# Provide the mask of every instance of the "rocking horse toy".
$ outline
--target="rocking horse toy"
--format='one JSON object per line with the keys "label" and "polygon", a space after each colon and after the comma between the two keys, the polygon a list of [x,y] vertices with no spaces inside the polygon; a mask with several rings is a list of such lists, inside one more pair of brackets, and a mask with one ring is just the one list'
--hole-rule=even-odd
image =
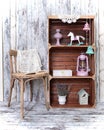
{"label": "rocking horse toy", "polygon": [[69,33],[67,36],[71,37],[71,42],[67,45],[71,46],[73,42],[74,41],[78,41],[78,45],[85,44],[82,42],[80,42],[80,37],[82,40],[86,40],[85,39],[83,36],[79,35],[74,36],[74,33],[70,32]]}

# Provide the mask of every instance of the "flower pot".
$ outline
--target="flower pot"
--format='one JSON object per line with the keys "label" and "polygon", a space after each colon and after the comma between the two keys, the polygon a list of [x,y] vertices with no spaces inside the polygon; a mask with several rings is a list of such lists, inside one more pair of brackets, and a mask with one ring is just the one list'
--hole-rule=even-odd
{"label": "flower pot", "polygon": [[67,95],[63,96],[58,95],[58,101],[60,105],[64,105],[66,101],[66,96]]}

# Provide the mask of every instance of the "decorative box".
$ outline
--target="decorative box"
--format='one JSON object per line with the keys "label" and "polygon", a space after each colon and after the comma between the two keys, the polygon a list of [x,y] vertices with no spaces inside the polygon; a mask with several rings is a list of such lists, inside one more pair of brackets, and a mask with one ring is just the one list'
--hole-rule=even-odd
{"label": "decorative box", "polygon": [[53,76],[72,76],[72,70],[53,70]]}

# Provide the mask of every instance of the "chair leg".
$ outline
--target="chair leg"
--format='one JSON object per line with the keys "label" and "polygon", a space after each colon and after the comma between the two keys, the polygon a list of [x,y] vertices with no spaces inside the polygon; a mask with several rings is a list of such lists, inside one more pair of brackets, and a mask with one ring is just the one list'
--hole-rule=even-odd
{"label": "chair leg", "polygon": [[21,116],[20,114],[22,120],[24,117],[24,83],[23,79],[21,79],[20,84],[20,107],[21,111],[20,109],[21,114],[20,112]]}
{"label": "chair leg", "polygon": [[10,82],[10,91],[8,103],[8,107],[10,107],[11,100],[12,94],[12,90],[14,86],[14,83],[15,79],[11,79]]}
{"label": "chair leg", "polygon": [[32,86],[32,81],[30,81],[30,101],[32,101],[33,97]]}
{"label": "chair leg", "polygon": [[47,110],[49,110],[50,109],[48,100],[47,91],[48,83],[48,79],[49,78],[45,77],[43,79],[44,86],[44,90],[45,102]]}

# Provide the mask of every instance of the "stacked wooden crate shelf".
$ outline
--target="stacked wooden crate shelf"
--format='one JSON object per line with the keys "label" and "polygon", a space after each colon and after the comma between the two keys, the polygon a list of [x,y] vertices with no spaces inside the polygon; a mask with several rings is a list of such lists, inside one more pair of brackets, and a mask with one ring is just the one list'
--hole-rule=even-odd
{"label": "stacked wooden crate shelf", "polygon": [[[49,101],[50,107],[54,107],[58,108],[60,107],[64,108],[75,107],[79,107],[83,108],[90,107],[90,108],[95,106],[95,74],[95,59],[96,61],[95,55],[96,51],[95,53],[96,48],[94,38],[94,16],[81,16],[77,21],[77,22],[69,24],[67,23],[63,23],[61,19],[58,18],[58,16],[49,16],[48,19],[48,38],[49,36],[48,43],[48,47],[49,53],[48,57],[49,63],[49,88]],[[76,70],[77,62],[77,58],[82,52],[86,52],[89,45],[92,46],[93,50],[94,50],[94,54],[90,55],[86,54],[88,57],[89,66],[90,70],[88,74],[88,76],[77,76]],[[67,96],[67,99],[65,104],[64,105],[60,105],[58,101],[57,84],[61,83],[68,84],[69,84],[69,87],[71,83],[71,87]],[[85,37],[85,41],[81,40],[81,42],[85,42],[83,43],[85,44],[77,46],[77,41],[72,44],[74,45],[68,46],[68,45],[70,42],[70,38],[67,36],[69,32],[73,32],[76,35],[80,35],[84,37]],[[84,89],[88,94],[89,95],[88,100],[88,104],[84,105],[79,103],[79,99],[78,92],[82,89]],[[72,76],[54,76],[53,74],[53,70],[72,70]],[[56,46],[56,39],[53,37],[56,32],[56,29],[60,29],[63,37],[62,38],[60,41],[61,46]],[[83,30],[84,24],[85,26],[86,21],[87,21],[90,27],[90,31],[87,32]]]}

